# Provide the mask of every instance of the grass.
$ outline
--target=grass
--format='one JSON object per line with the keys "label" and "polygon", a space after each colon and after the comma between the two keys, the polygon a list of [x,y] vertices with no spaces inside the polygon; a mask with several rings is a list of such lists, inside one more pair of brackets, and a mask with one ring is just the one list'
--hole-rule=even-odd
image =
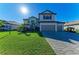
{"label": "grass", "polygon": [[79,33],[79,30],[76,30],[76,33]]}
{"label": "grass", "polygon": [[45,39],[41,36],[38,35],[40,34],[33,32],[35,33],[30,33],[26,35],[22,33],[20,34],[17,33],[19,32],[13,31],[12,30],[11,34],[8,32],[0,32],[0,54],[5,55],[51,55],[56,54],[54,52]]}

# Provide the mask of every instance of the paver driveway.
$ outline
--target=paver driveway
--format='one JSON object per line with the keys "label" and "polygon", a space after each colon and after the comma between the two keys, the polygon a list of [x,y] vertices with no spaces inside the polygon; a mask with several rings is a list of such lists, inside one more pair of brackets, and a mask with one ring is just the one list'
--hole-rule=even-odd
{"label": "paver driveway", "polygon": [[45,37],[47,41],[54,50],[56,53],[56,54],[61,55],[68,55],[79,54],[79,34],[72,33],[66,32],[43,32],[43,34]]}

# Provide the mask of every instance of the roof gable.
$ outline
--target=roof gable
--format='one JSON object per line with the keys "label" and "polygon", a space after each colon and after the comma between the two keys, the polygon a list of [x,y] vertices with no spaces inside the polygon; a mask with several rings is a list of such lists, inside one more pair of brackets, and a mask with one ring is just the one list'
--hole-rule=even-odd
{"label": "roof gable", "polygon": [[55,14],[55,15],[57,14],[49,10],[46,10],[41,13],[39,14]]}
{"label": "roof gable", "polygon": [[34,16],[30,16],[32,17],[28,17],[31,18],[37,18]]}

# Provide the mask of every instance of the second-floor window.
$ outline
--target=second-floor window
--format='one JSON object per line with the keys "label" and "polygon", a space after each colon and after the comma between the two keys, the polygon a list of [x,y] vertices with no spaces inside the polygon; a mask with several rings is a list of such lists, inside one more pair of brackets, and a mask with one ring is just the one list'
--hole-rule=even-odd
{"label": "second-floor window", "polygon": [[43,19],[50,19],[53,18],[49,15],[45,15],[44,14]]}

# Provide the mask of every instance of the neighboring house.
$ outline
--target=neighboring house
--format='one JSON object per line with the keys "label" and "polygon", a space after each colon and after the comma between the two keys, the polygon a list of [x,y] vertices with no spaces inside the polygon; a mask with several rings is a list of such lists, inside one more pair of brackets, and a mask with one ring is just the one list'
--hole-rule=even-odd
{"label": "neighboring house", "polygon": [[28,19],[24,19],[23,18],[24,22],[26,28],[31,28],[29,29],[35,30],[36,27],[38,27],[38,18],[37,18],[33,16],[29,17]]}
{"label": "neighboring house", "polygon": [[24,27],[30,29],[30,26],[29,19],[23,19],[24,23]]}
{"label": "neighboring house", "polygon": [[4,23],[4,27],[3,25],[2,30],[16,30],[18,26],[17,22],[13,21],[5,21]]}
{"label": "neighboring house", "polygon": [[[28,18],[30,19],[26,19],[25,18],[24,23],[27,21],[28,21],[30,28],[40,27],[39,28],[39,29],[41,32],[44,31],[53,31],[51,32],[63,31],[64,29],[64,22],[55,21],[55,17],[56,13],[51,12],[50,10],[47,10],[41,13],[39,13],[39,17],[37,18],[33,16],[31,17]],[[27,26],[27,25],[26,24],[26,26]]]}
{"label": "neighboring house", "polygon": [[75,30],[79,30],[79,21],[74,21],[72,22],[66,22],[64,25],[64,29],[69,27],[73,27]]}
{"label": "neighboring house", "polygon": [[31,29],[34,29],[35,31],[35,29],[38,25],[38,19],[36,17],[32,16],[30,17],[29,18],[29,22]]}

